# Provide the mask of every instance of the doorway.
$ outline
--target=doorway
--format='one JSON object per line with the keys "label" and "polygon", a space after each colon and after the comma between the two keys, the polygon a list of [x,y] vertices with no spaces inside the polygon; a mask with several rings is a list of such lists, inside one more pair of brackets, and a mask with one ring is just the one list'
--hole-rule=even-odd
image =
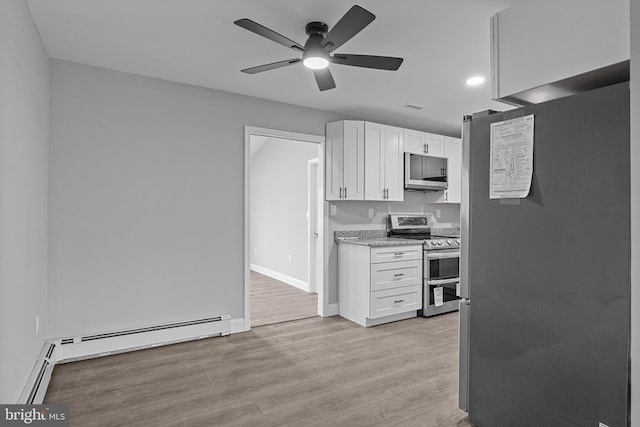
{"label": "doorway", "polygon": [[258,326],[301,318],[322,315],[326,285],[323,276],[323,253],[325,210],[323,198],[324,190],[323,166],[324,137],[246,126],[245,131],[245,240],[245,330]]}

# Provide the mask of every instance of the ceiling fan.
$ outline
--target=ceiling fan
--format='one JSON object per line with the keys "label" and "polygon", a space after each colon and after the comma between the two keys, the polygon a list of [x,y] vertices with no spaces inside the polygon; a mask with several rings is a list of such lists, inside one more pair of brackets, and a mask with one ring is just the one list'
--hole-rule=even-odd
{"label": "ceiling fan", "polygon": [[394,57],[336,53],[331,55],[333,51],[348,41],[362,30],[375,19],[375,15],[359,6],[355,5],[337,22],[330,32],[326,23],[316,21],[308,23],[305,28],[306,33],[309,37],[303,46],[288,38],[247,18],[239,19],[233,23],[270,40],[302,53],[302,58],[295,58],[240,70],[245,73],[252,74],[284,67],[301,62],[307,67],[313,70],[320,91],[328,90],[336,87],[333,77],[328,67],[330,63],[360,67],[396,71],[403,62],[403,58]]}

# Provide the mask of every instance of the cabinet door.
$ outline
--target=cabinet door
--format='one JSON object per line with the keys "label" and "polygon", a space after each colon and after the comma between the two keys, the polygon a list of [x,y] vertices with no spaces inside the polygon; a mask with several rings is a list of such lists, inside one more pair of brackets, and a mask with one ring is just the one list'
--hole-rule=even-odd
{"label": "cabinet door", "polygon": [[419,131],[408,129],[403,129],[404,151],[407,152],[419,154],[426,154],[428,148],[425,142],[425,133]]}
{"label": "cabinet door", "polygon": [[344,195],[343,199],[350,200],[364,200],[364,191],[365,187],[364,178],[365,165],[364,158],[365,153],[364,140],[364,121],[344,121],[344,127],[343,131],[344,135]]}
{"label": "cabinet door", "polygon": [[426,147],[426,154],[436,156],[440,156],[444,155],[444,136],[428,133],[424,133],[424,143]]}
{"label": "cabinet door", "polygon": [[341,200],[343,196],[344,180],[344,122],[333,122],[326,125],[325,160],[325,196],[326,200]]}
{"label": "cabinet door", "polygon": [[403,166],[404,156],[404,129],[390,126],[385,126],[384,141],[384,178],[385,200],[394,201],[404,201],[404,170]]}
{"label": "cabinet door", "polygon": [[462,154],[461,140],[457,138],[445,137],[445,156],[448,160],[448,187],[444,193],[442,202],[449,203],[461,203],[461,152]]}
{"label": "cabinet door", "polygon": [[377,123],[365,122],[365,200],[385,200],[385,194],[384,171],[385,169],[385,126]]}

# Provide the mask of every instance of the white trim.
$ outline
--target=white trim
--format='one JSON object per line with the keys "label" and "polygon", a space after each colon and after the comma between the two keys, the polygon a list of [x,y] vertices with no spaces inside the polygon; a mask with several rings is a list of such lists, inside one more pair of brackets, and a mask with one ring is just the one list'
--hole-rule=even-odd
{"label": "white trim", "polygon": [[236,319],[231,319],[230,326],[230,333],[232,334],[244,332],[250,330],[246,328],[246,323],[244,318],[234,318]]}
{"label": "white trim", "polygon": [[[318,179],[319,169],[319,158],[316,158],[308,160],[307,173],[308,192],[307,209],[307,277],[309,292],[317,293],[317,280],[318,276],[317,272],[318,266],[317,266],[319,239],[319,233],[315,240],[312,232],[315,225],[319,229],[321,205],[320,179]],[[312,182],[315,182],[315,186],[312,189]],[[315,218],[315,224],[311,223]],[[315,194],[315,199],[311,196]]]}
{"label": "white trim", "polygon": [[307,282],[267,268],[262,266],[257,265],[253,263],[250,263],[250,270],[254,271],[282,282],[302,290],[308,293],[310,292],[309,285]]}
{"label": "white trim", "polygon": [[[244,126],[244,133],[244,227],[244,312],[245,330],[250,330],[250,265],[250,242],[249,238],[250,228],[250,156],[250,136],[256,135],[315,143],[320,144],[319,165],[322,175],[320,191],[324,196],[324,152],[325,136],[307,134],[250,126]],[[322,285],[317,288],[318,299],[318,314],[324,317],[328,307],[328,277],[324,274],[328,258],[327,249],[324,244],[328,227],[327,211],[328,203],[324,201],[323,210],[324,221],[320,223],[323,229],[319,231],[319,244],[323,249],[320,261],[323,267],[319,273]]]}
{"label": "white trim", "polygon": [[339,315],[339,303],[331,303],[333,304],[328,304],[327,308],[321,316],[324,317],[336,316]]}

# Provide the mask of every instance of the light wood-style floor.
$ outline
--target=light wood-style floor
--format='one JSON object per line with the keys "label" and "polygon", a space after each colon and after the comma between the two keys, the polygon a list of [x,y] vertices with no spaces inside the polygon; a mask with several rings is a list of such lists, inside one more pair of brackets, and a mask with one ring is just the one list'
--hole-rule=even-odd
{"label": "light wood-style floor", "polygon": [[269,277],[250,270],[250,288],[251,322],[252,327],[283,322],[317,316],[317,294],[311,294]]}
{"label": "light wood-style floor", "polygon": [[464,413],[457,408],[458,313],[452,313],[427,319],[417,318],[366,329],[339,317],[323,318],[317,317],[259,327],[247,332],[55,366],[45,403],[70,403],[70,426],[391,426],[470,426]]}

